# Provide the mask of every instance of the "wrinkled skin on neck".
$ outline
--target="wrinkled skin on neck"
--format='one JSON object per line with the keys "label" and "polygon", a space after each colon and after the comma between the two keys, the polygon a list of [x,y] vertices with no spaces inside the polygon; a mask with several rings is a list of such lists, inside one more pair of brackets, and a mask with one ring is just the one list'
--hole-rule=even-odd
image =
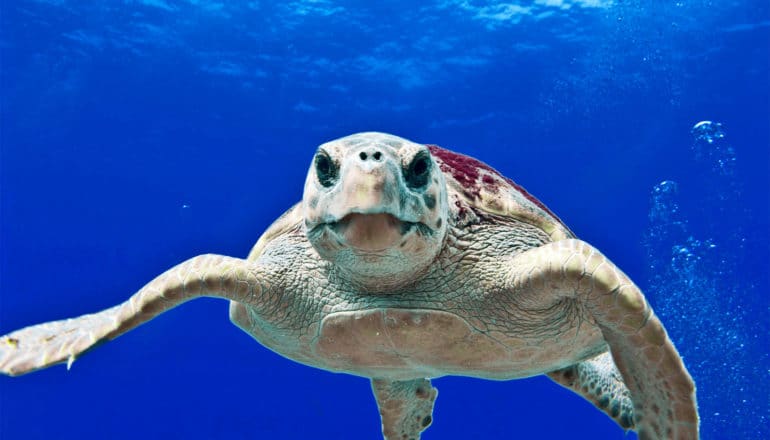
{"label": "wrinkled skin on neck", "polygon": [[384,134],[362,133],[339,139],[322,145],[318,148],[305,183],[302,209],[305,220],[305,232],[310,243],[322,258],[332,263],[342,276],[366,289],[377,291],[386,291],[409,283],[420,277],[439,253],[446,235],[449,212],[444,177],[426,147],[398,137]]}

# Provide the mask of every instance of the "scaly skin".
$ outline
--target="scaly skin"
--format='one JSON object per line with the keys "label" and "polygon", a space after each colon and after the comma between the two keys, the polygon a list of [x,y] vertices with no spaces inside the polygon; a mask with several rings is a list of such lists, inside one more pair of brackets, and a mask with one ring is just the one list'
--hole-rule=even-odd
{"label": "scaly skin", "polygon": [[432,411],[438,392],[427,379],[417,379],[409,381],[390,381],[378,379],[372,379],[372,387],[380,412],[383,428],[383,434],[386,439],[409,439],[416,438],[420,432],[430,426],[432,422]]}
{"label": "scaly skin", "polygon": [[178,265],[162,274],[146,285],[126,302],[100,312],[81,316],[77,318],[50,322],[25,328],[0,337],[0,372],[13,376],[24,374],[66,361],[68,368],[82,354],[100,344],[111,340],[168,310],[189,300],[204,296],[219,297],[236,301],[242,301],[260,308],[276,299],[270,294],[268,273],[259,273],[252,264],[240,259],[217,255],[201,255]]}
{"label": "scaly skin", "polygon": [[609,260],[587,243],[577,240],[562,240],[522,253],[513,259],[507,280],[510,289],[519,292],[519,296],[535,303],[544,302],[543,292],[549,292],[552,298],[564,298],[577,300],[595,320],[609,346],[614,360],[630,392],[634,407],[635,426],[640,439],[692,439],[698,437],[698,416],[694,393],[694,384],[661,323],[655,315],[638,287]]}
{"label": "scaly skin", "polygon": [[697,439],[698,421],[693,382],[661,324],[637,287],[610,261],[590,245],[579,240],[536,200],[483,164],[436,147],[427,147],[391,136],[367,132],[322,145],[309,174],[302,203],[289,210],[261,238],[246,260],[214,255],[197,256],[165,272],[120,305],[95,314],[28,327],[0,338],[0,372],[14,376],[62,362],[69,363],[101,342],[111,340],[175,306],[204,295],[231,300],[230,315],[233,322],[264,345],[289,358],[314,367],[372,378],[372,389],[379,405],[385,439],[417,438],[430,425],[436,393],[428,378],[452,374],[494,379],[510,379],[546,373],[557,382],[584,396],[625,428],[638,430],[641,439]]}
{"label": "scaly skin", "polygon": [[581,395],[596,406],[604,411],[625,429],[632,429],[635,425],[633,403],[631,399],[631,395],[614,363],[610,352],[605,352],[593,358],[547,374],[551,379]]}

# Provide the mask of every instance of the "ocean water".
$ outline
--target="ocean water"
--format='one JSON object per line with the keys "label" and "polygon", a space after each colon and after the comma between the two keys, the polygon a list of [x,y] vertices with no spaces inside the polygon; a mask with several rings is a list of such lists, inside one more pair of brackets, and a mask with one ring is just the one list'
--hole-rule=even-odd
{"label": "ocean water", "polygon": [[[378,2],[162,0],[84,2],[61,0],[0,0],[0,335],[27,325],[98,311],[121,302],[160,272],[197,254],[216,253],[244,257],[266,226],[300,198],[305,174],[317,144],[351,133],[376,130],[442,146],[482,159],[529,190],[562,218],[578,236],[602,250],[643,288],[697,381],[703,439],[770,439],[770,240],[770,3],[761,0],[660,2],[588,0]],[[202,298],[182,306],[77,360],[69,372],[63,365],[18,378],[0,377],[0,439],[376,439],[381,428],[368,380],[309,368],[275,355],[228,322],[226,301]],[[426,439],[568,438],[633,439],[586,401],[542,377],[506,382],[450,377],[434,380],[440,394]]]}

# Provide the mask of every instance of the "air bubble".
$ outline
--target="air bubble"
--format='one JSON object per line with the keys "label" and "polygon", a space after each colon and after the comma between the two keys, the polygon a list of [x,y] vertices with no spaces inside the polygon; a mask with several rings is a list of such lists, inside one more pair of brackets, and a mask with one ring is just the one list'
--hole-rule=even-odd
{"label": "air bubble", "polygon": [[694,125],[691,130],[694,140],[692,148],[695,154],[696,159],[706,161],[709,166],[715,171],[724,176],[733,175],[736,162],[736,157],[734,149],[727,143],[725,131],[722,124],[718,122],[708,121],[701,121]]}
{"label": "air bubble", "polygon": [[667,180],[654,186],[652,194],[652,207],[649,216],[650,222],[658,224],[663,223],[669,223],[673,221],[680,208],[676,202],[676,198],[678,193],[678,187],[676,182]]}

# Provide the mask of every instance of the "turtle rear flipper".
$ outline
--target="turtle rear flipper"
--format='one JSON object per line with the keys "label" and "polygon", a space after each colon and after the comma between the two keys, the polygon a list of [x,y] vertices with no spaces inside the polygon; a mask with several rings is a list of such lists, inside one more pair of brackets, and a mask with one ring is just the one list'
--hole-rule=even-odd
{"label": "turtle rear flipper", "polygon": [[605,352],[593,358],[547,374],[554,381],[580,395],[602,410],[612,418],[625,430],[633,430],[635,426],[633,411],[633,403],[631,399],[630,392],[624,383],[621,374],[615,365],[609,352]]}
{"label": "turtle rear flipper", "polygon": [[219,297],[257,305],[265,298],[263,274],[255,264],[240,259],[216,255],[202,255],[184,262],[165,272],[146,285],[126,302],[100,312],[81,316],[77,318],[56,321],[30,326],[0,337],[0,373],[13,376],[20,375],[66,361],[68,367],[82,354],[102,343],[111,340],[168,310],[189,300],[204,296]]}
{"label": "turtle rear flipper", "polygon": [[403,381],[395,381],[383,379],[372,379],[371,384],[378,406],[381,417],[384,440],[420,440],[421,432],[431,426],[433,408],[438,392],[428,379],[419,379]]}

